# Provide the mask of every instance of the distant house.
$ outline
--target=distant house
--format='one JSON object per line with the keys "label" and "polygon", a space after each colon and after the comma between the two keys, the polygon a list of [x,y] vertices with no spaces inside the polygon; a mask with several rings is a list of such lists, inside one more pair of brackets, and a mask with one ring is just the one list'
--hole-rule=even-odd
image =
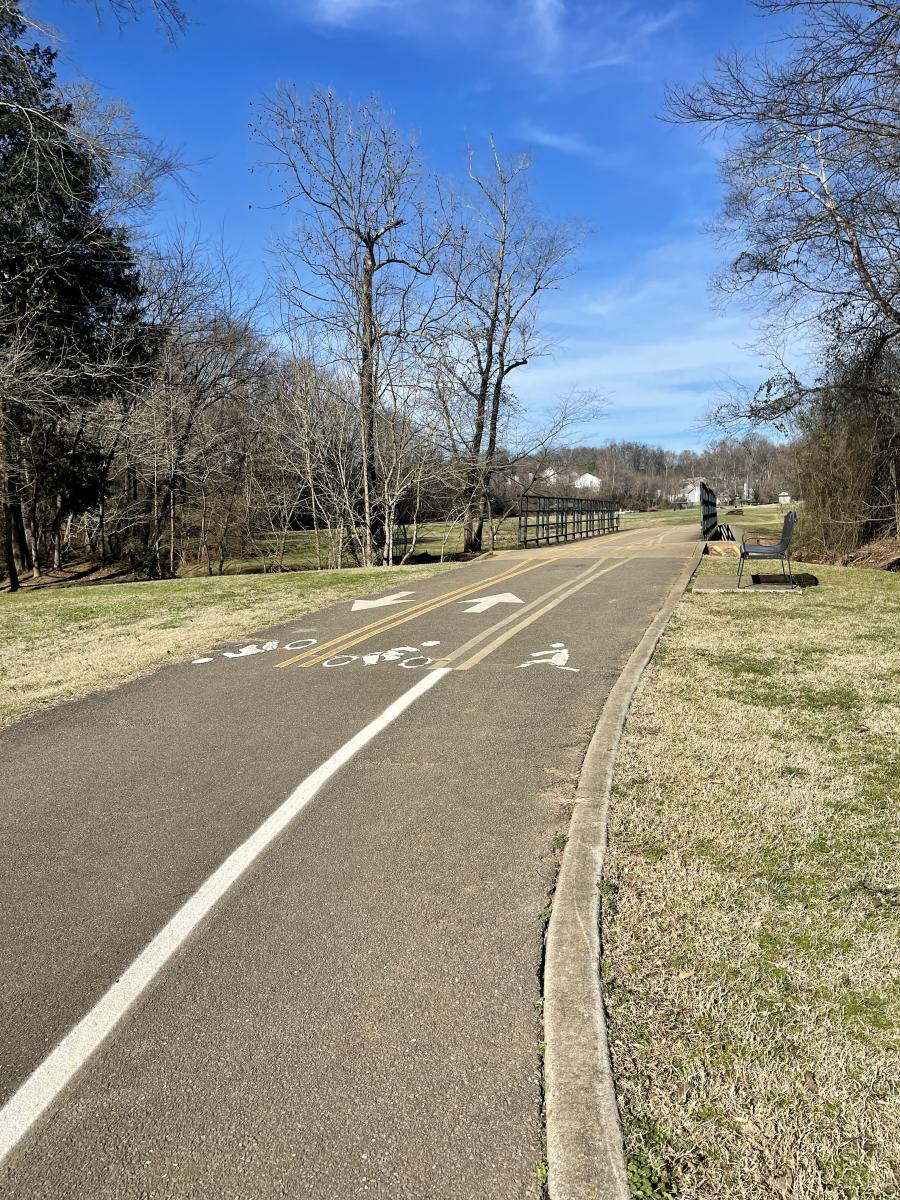
{"label": "distant house", "polygon": [[699,506],[701,497],[701,485],[699,481],[691,480],[687,480],[682,486],[678,499],[683,505],[692,506]]}
{"label": "distant house", "polygon": [[790,493],[786,491],[782,491],[779,495],[778,500],[779,505],[787,505],[791,503],[792,499]]}
{"label": "distant house", "polygon": [[602,485],[602,480],[594,474],[588,472],[581,475],[573,481],[573,487],[580,490],[594,490],[599,489]]}

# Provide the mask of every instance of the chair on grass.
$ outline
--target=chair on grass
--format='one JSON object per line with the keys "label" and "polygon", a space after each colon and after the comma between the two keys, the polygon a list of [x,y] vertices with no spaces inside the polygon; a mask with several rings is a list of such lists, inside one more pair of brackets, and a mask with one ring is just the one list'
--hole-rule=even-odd
{"label": "chair on grass", "polygon": [[783,576],[789,579],[792,590],[798,586],[792,574],[790,558],[790,547],[797,519],[797,512],[792,509],[785,516],[781,537],[778,543],[774,545],[747,544],[742,541],[740,548],[740,562],[737,581],[738,588],[740,588],[745,561],[780,560]]}

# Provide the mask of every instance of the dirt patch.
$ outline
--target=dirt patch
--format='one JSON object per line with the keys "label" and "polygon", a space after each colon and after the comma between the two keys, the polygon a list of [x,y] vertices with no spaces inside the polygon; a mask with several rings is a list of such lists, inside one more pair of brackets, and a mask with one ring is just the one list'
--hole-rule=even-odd
{"label": "dirt patch", "polygon": [[841,565],[892,571],[900,571],[900,537],[890,537],[871,543],[857,551],[844,557],[841,561]]}

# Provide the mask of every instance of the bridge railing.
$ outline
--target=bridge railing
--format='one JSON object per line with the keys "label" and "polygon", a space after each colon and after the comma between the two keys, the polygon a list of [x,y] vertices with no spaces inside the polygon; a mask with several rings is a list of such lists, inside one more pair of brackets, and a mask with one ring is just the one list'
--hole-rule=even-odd
{"label": "bridge railing", "polygon": [[525,547],[572,541],[617,531],[619,527],[619,505],[613,501],[595,499],[526,495],[519,499],[519,545]]}
{"label": "bridge railing", "polygon": [[718,526],[717,496],[705,483],[700,483],[701,535],[704,540],[710,540],[715,536]]}

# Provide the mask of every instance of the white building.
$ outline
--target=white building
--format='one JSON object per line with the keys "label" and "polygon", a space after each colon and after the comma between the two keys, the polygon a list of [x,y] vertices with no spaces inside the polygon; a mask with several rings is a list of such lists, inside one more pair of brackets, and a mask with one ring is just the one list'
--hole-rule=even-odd
{"label": "white building", "polygon": [[573,481],[573,487],[580,490],[594,490],[599,489],[602,485],[602,480],[594,474],[588,472],[581,475]]}
{"label": "white building", "polygon": [[782,491],[779,495],[778,499],[779,505],[786,505],[790,504],[792,499],[790,493],[786,491]]}
{"label": "white building", "polygon": [[680,493],[680,501],[684,504],[690,506],[699,506],[701,498],[701,487],[700,482],[689,480],[683,484]]}

